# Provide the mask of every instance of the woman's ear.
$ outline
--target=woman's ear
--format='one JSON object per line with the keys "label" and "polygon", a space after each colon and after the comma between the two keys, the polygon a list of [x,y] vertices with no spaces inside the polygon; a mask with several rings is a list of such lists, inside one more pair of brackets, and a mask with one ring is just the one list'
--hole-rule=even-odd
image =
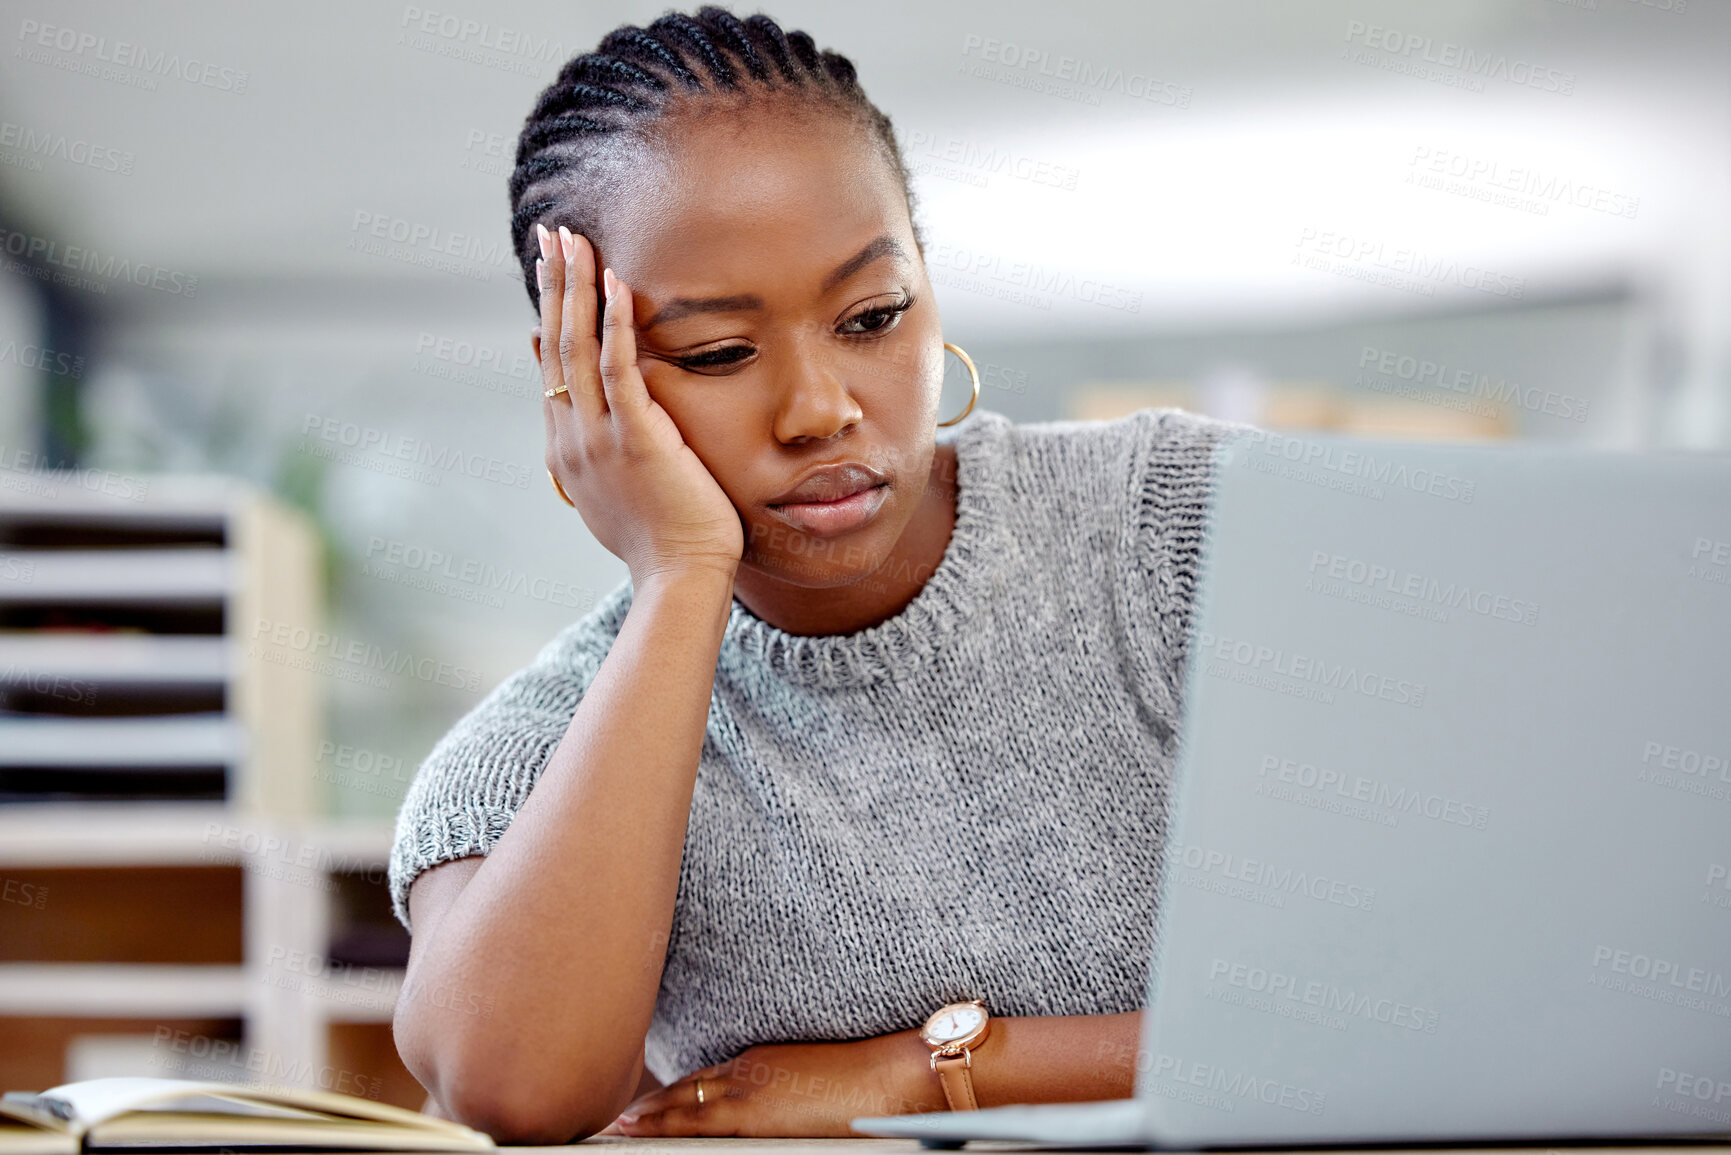
{"label": "woman's ear", "polygon": [[530,337],[532,352],[539,366],[541,358],[541,326],[538,324],[532,327]]}

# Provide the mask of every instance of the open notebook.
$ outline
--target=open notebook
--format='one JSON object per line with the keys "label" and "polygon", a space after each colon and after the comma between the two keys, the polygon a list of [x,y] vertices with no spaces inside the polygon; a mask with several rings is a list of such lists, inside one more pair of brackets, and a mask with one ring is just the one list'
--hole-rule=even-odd
{"label": "open notebook", "polygon": [[87,1080],[36,1093],[10,1092],[0,1098],[0,1155],[71,1155],[83,1151],[138,1151],[163,1148],[188,1149],[302,1148],[359,1151],[483,1151],[495,1148],[488,1136],[453,1122],[353,1096],[317,1090],[146,1077],[113,1077]]}

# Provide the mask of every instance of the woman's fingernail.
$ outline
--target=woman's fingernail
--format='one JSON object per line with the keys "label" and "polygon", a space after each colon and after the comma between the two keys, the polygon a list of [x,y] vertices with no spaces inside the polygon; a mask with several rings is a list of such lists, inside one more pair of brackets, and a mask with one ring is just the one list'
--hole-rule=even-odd
{"label": "woman's fingernail", "polygon": [[563,258],[568,262],[573,258],[575,245],[573,236],[565,225],[560,225],[559,233]]}
{"label": "woman's fingernail", "polygon": [[639,1118],[638,1114],[626,1112],[621,1114],[618,1118],[618,1122],[625,1124],[633,1123]]}
{"label": "woman's fingernail", "polygon": [[610,303],[615,295],[617,288],[616,279],[610,267],[604,268],[604,290],[606,300]]}

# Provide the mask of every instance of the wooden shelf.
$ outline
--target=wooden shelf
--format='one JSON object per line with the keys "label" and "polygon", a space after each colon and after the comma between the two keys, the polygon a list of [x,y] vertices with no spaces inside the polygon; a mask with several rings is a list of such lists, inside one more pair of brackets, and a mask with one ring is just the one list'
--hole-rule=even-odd
{"label": "wooden shelf", "polygon": [[0,668],[16,671],[16,676],[74,679],[101,685],[129,684],[179,686],[223,684],[235,673],[234,643],[225,637],[133,634],[92,634],[18,631],[0,633]]}
{"label": "wooden shelf", "polygon": [[240,814],[223,803],[75,802],[0,806],[0,866],[204,865],[241,863],[248,855],[241,845],[258,846],[272,836],[282,844],[311,845],[321,849],[323,862],[370,862],[382,865],[388,857],[394,830],[390,821],[348,821],[287,825]]}
{"label": "wooden shelf", "polygon": [[174,549],[7,549],[0,556],[9,567],[30,575],[28,580],[0,584],[0,601],[16,603],[59,602],[114,602],[217,601],[227,596],[235,586],[235,562],[228,549],[191,546]]}
{"label": "wooden shelf", "polygon": [[140,768],[199,766],[225,766],[238,762],[246,752],[246,732],[236,719],[220,714],[137,717],[0,717],[0,767],[113,768]]}
{"label": "wooden shelf", "polygon": [[132,523],[178,528],[200,527],[223,521],[237,502],[243,502],[254,496],[250,486],[236,479],[216,474],[154,474],[137,480],[143,484],[128,486],[123,493],[106,493],[85,487],[76,476],[53,471],[35,471],[28,475],[40,485],[5,492],[5,513],[15,516],[31,516],[63,524],[89,520],[109,522],[120,518]]}
{"label": "wooden shelf", "polygon": [[251,985],[242,966],[160,966],[144,964],[54,964],[0,963],[0,1014],[29,1016],[178,1017],[206,1018],[241,1017],[247,1010]]}

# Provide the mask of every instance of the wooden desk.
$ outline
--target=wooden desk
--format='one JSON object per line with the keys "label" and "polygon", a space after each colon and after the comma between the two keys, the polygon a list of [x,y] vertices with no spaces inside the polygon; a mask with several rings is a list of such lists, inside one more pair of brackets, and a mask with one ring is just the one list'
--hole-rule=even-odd
{"label": "wooden desk", "polygon": [[[926,1150],[914,1139],[869,1138],[801,1139],[715,1138],[638,1138],[619,1136],[596,1136],[572,1146],[539,1148],[523,1147],[500,1148],[509,1152],[573,1152],[602,1145],[621,1145],[620,1155],[696,1155],[700,1152],[724,1152],[734,1155],[761,1152],[771,1155],[915,1155]],[[1494,1151],[1522,1152],[1528,1155],[1559,1155],[1564,1152],[1590,1152],[1595,1155],[1731,1155],[1731,1144],[1704,1144],[1625,1146],[1602,1145],[1497,1147],[1426,1148],[1426,1155],[1462,1155]],[[1079,1153],[1089,1148],[1040,1148],[1020,1143],[982,1140],[970,1141],[961,1152],[1060,1150]],[[1303,1155],[1399,1155],[1412,1155],[1412,1148],[1365,1148],[1336,1152],[1320,1149],[1309,1150]],[[1232,1155],[1259,1155],[1248,1149]],[[1272,1152],[1268,1155],[1294,1155],[1290,1152]]]}

